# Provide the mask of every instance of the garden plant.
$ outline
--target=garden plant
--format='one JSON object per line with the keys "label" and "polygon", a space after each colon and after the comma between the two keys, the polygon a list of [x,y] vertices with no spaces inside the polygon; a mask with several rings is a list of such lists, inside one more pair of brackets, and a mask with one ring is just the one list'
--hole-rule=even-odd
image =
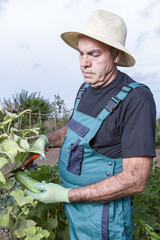
{"label": "garden plant", "polygon": [[[51,204],[45,204],[38,202],[31,197],[25,194],[25,187],[17,182],[14,177],[10,177],[12,170],[17,168],[23,161],[27,153],[37,153],[45,157],[43,152],[37,149],[33,145],[34,141],[29,141],[27,136],[32,136],[39,133],[39,130],[35,128],[31,129],[18,129],[14,127],[14,123],[18,118],[23,117],[25,113],[30,110],[26,110],[19,115],[13,114],[7,114],[4,119],[0,124],[1,133],[0,136],[0,229],[7,229],[9,232],[11,240],[25,239],[26,240],[38,240],[42,239],[55,240],[69,240],[68,223],[64,213],[63,203]],[[160,178],[160,168],[156,166],[156,162],[155,161],[151,169],[146,189],[143,193],[139,193],[132,197],[134,204],[134,240],[156,240],[160,239]],[[34,172],[28,171],[25,173],[30,177],[40,182],[44,180],[47,182],[59,183],[58,171],[58,167],[57,163],[54,167],[42,165],[37,168]],[[1,235],[0,239],[3,239]]]}
{"label": "garden plant", "polygon": [[[36,201],[30,196],[26,196],[24,186],[15,181],[15,177],[11,177],[11,171],[17,168],[21,164],[28,153],[37,153],[45,157],[44,153],[34,147],[33,142],[29,142],[27,135],[31,136],[34,134],[38,134],[38,129],[29,129],[19,130],[13,127],[16,120],[30,110],[26,110],[19,115],[13,114],[8,114],[5,116],[4,121],[0,123],[0,127],[2,131],[0,138],[0,229],[4,228],[9,230],[10,238],[11,240],[22,239],[30,240],[49,239],[55,240],[62,239],[69,239],[68,228],[68,223],[65,217],[62,203],[54,204],[49,204],[47,205]],[[32,173],[28,171],[26,174],[33,178],[41,182],[42,181],[59,183],[58,173],[58,169],[57,165],[53,167],[42,165],[36,171]],[[11,166],[9,171],[7,166]],[[3,239],[1,235],[0,239]]]}

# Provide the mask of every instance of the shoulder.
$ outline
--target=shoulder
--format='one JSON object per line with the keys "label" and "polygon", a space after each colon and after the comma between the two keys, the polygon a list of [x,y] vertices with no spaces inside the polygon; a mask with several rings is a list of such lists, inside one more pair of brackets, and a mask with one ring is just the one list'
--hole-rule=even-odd
{"label": "shoulder", "polygon": [[[130,92],[125,101],[126,103],[127,104],[139,102],[139,103],[141,102],[148,101],[155,106],[155,103],[152,92],[151,91],[148,86],[144,84],[144,86],[139,86],[135,88]],[[135,83],[138,82],[134,80],[126,74],[124,73],[123,72],[121,76],[122,80],[122,85],[125,86],[126,86],[131,83]],[[143,82],[139,82],[137,83],[141,83]]]}
{"label": "shoulder", "polygon": [[[130,93],[128,95],[120,105],[119,112],[119,121],[124,124],[128,125],[131,121],[134,125],[137,121],[137,124],[139,124],[141,118],[144,122],[145,121],[148,119],[153,119],[151,120],[155,122],[156,114],[156,108],[155,103],[152,92],[150,90],[147,86],[139,86],[130,91]],[[127,86],[128,84],[136,81],[125,75],[125,77],[124,75],[125,81],[123,81],[123,86]]]}
{"label": "shoulder", "polygon": [[146,86],[139,86],[137,87],[131,91],[127,99],[126,98],[126,103],[129,103],[127,104],[132,105],[134,102],[137,106],[137,104],[141,104],[148,103],[148,105],[150,105],[155,108],[155,103],[153,95],[150,89]]}

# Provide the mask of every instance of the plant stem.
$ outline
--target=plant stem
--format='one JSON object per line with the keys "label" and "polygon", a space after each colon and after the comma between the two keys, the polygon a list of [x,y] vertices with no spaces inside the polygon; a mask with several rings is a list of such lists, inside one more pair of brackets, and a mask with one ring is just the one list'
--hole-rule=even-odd
{"label": "plant stem", "polygon": [[8,135],[10,131],[10,127],[12,122],[13,121],[9,122],[7,131]]}

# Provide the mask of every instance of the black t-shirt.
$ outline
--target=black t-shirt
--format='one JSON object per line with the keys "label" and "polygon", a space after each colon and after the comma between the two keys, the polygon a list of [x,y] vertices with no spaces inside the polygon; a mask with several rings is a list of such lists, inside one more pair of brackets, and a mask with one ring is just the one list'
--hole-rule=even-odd
{"label": "black t-shirt", "polygon": [[[114,159],[122,157],[123,158],[143,156],[155,156],[155,137],[156,115],[155,103],[151,92],[145,87],[137,87],[129,93],[126,98],[103,123],[95,137],[91,140],[90,144],[95,150],[101,154]],[[119,72],[115,79],[110,83],[104,87],[96,89],[89,86],[83,95],[78,106],[77,110],[93,117],[97,117],[102,110],[110,99],[114,96],[125,86],[134,81],[134,80],[124,73]]]}

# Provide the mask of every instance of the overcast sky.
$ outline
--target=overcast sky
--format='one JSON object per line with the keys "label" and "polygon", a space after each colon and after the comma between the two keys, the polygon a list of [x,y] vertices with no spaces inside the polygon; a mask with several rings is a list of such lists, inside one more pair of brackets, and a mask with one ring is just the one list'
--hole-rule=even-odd
{"label": "overcast sky", "polygon": [[125,72],[137,81],[147,84],[153,92],[157,107],[157,110],[160,115],[160,26],[160,0],[0,0],[0,77],[1,81],[0,96],[1,102],[4,98],[10,98],[13,94],[20,93],[22,89],[29,91],[29,93],[37,91],[45,98],[53,102],[54,94],[59,94],[64,101],[68,109],[72,109],[77,90],[83,81],[79,67],[78,56],[78,52],[66,45],[61,39],[60,34],[66,31],[78,31],[86,20],[91,11],[98,8],[113,12],[121,16],[125,21],[127,25],[128,31],[126,47],[136,60],[136,66],[129,68],[118,68]]}

